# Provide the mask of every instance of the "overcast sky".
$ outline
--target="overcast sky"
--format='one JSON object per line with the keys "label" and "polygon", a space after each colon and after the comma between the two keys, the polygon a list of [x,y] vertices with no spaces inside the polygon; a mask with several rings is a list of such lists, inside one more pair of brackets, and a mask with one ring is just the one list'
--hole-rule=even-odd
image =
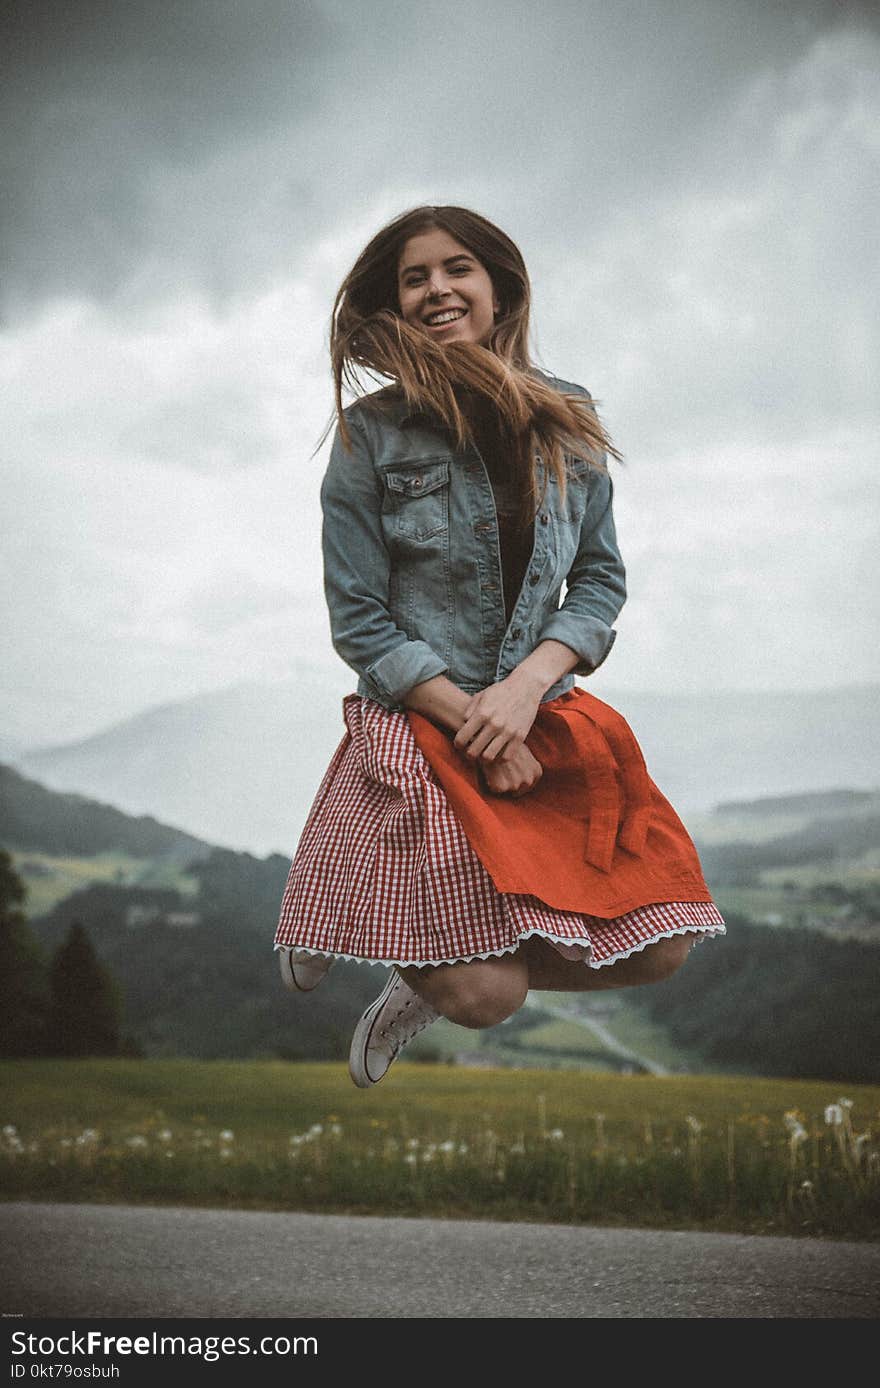
{"label": "overcast sky", "polygon": [[618,527],[631,588],[613,655],[599,678],[609,687],[651,691],[815,688],[878,678],[878,293],[877,178],[880,159],[880,27],[876,5],[818,0],[491,0],[472,4],[345,0],[18,0],[3,9],[2,234],[3,730],[9,740],[44,744],[87,735],[148,706],[240,682],[288,678],[300,663],[334,666],[321,590],[318,493],[324,455],[310,456],[332,406],[326,332],[334,292],[364,243],[386,219],[422,201],[468,204],[498,222],[521,246],[533,280],[536,361],[592,390],[627,463],[616,475]]}

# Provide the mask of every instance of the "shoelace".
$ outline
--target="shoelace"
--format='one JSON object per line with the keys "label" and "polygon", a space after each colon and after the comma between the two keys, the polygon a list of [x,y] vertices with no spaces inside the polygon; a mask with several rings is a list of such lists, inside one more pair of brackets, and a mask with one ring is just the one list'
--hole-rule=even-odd
{"label": "shoelace", "polygon": [[414,996],[399,1003],[395,1013],[379,1030],[378,1034],[384,1040],[391,1042],[395,1054],[404,1044],[410,1040],[422,1030],[434,1019],[432,1015],[423,1016],[414,1027],[406,1036],[398,1037],[397,1032],[398,1025],[405,1020],[412,1021],[404,1017],[406,1013],[417,1001],[422,1002]]}

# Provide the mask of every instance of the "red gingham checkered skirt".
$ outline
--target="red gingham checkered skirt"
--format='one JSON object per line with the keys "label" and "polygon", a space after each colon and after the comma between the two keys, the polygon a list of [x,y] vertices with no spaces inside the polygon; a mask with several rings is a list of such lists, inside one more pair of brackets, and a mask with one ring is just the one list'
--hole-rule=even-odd
{"label": "red gingham checkered skirt", "polygon": [[498,890],[470,843],[438,779],[416,741],[407,715],[351,694],[343,702],[346,731],[317,792],[290,869],[275,939],[275,949],[290,947],[360,961],[417,966],[482,959],[514,951],[531,934],[546,938],[563,956],[597,967],[610,964],[660,939],[689,932],[704,937],[725,932],[722,917],[712,901],[653,901],[610,919],[551,907],[535,896]]}

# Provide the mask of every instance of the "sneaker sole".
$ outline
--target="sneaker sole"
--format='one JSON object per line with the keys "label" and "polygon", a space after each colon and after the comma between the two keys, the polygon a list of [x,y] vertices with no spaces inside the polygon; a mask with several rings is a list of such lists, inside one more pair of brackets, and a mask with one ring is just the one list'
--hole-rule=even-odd
{"label": "sneaker sole", "polygon": [[297,993],[309,993],[318,987],[326,975],[326,971],[310,987],[303,987],[297,982],[293,971],[292,956],[290,952],[285,950],[278,950],[279,964],[282,981],[284,985],[289,991]]}
{"label": "sneaker sole", "polygon": [[380,1082],[388,1071],[390,1064],[378,1079],[371,1078],[366,1068],[366,1053],[375,1022],[397,981],[397,974],[392,971],[386,984],[381,993],[366,1010],[356,1026],[352,1040],[349,1057],[349,1074],[354,1084],[360,1088],[368,1088]]}

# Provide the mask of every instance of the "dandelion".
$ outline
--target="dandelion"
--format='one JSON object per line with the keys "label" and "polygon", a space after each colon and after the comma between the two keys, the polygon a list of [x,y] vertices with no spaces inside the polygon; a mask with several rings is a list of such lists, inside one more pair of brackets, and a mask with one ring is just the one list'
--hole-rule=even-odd
{"label": "dandelion", "polygon": [[439,1144],[439,1151],[445,1154],[452,1154],[455,1150],[455,1142],[451,1140],[446,1140]]}
{"label": "dandelion", "polygon": [[234,1142],[234,1131],[226,1129],[221,1131],[219,1134],[219,1139],[221,1143],[230,1143]]}
{"label": "dandelion", "polygon": [[563,1140],[564,1136],[564,1131],[559,1128],[554,1128],[547,1133],[548,1139],[555,1141]]}
{"label": "dandelion", "polygon": [[804,1204],[812,1209],[816,1204],[816,1198],[814,1185],[811,1180],[805,1179],[800,1184],[797,1194],[799,1198]]}
{"label": "dandelion", "polygon": [[148,1146],[148,1142],[146,1138],[140,1134],[135,1134],[126,1139],[126,1145],[132,1150],[145,1150]]}
{"label": "dandelion", "polygon": [[459,1155],[466,1155],[469,1150],[467,1143],[460,1143],[457,1150]]}
{"label": "dandelion", "polygon": [[419,1139],[415,1137],[407,1139],[405,1146],[409,1150],[416,1150],[419,1146]]}
{"label": "dandelion", "polygon": [[524,1142],[520,1140],[512,1144],[508,1150],[511,1155],[524,1155],[526,1150]]}
{"label": "dandelion", "polygon": [[802,1142],[807,1140],[809,1135],[796,1111],[790,1111],[785,1113],[783,1120],[785,1126],[789,1134],[790,1145],[793,1152]]}
{"label": "dandelion", "polygon": [[404,1154],[404,1160],[406,1164],[413,1166],[417,1163],[417,1155],[411,1151]]}
{"label": "dandelion", "polygon": [[171,1142],[173,1134],[170,1129],[164,1128],[157,1133],[158,1140],[164,1143]]}
{"label": "dandelion", "polygon": [[703,1130],[703,1125],[694,1115],[686,1115],[687,1130],[688,1162],[695,1192],[699,1190],[701,1175],[701,1137]]}
{"label": "dandelion", "polygon": [[230,1159],[232,1155],[231,1150],[227,1147],[221,1147],[219,1151],[219,1155],[221,1159],[226,1160]]}
{"label": "dandelion", "polygon": [[343,1134],[343,1127],[338,1123],[333,1123],[329,1129],[329,1134],[334,1138],[340,1138]]}
{"label": "dandelion", "polygon": [[5,1125],[2,1131],[5,1150],[11,1154],[16,1154],[24,1151],[24,1145],[18,1134],[17,1128],[13,1125]]}
{"label": "dandelion", "polygon": [[308,1135],[313,1138],[317,1137],[322,1135],[324,1129],[322,1124],[317,1123],[312,1125],[308,1131]]}

